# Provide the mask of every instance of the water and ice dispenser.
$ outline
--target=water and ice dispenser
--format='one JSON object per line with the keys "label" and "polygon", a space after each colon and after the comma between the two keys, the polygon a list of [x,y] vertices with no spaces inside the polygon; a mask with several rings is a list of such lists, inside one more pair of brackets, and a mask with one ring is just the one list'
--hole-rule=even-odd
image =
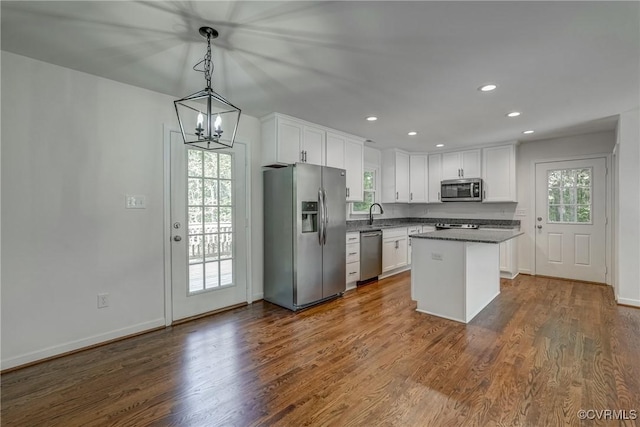
{"label": "water and ice dispenser", "polygon": [[302,233],[317,232],[318,208],[318,201],[303,201],[302,204],[301,214],[302,216]]}

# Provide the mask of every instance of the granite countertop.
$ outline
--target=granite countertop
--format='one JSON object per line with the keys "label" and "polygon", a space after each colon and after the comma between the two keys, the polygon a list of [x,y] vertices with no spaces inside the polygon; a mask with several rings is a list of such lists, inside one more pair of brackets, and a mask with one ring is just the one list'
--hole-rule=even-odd
{"label": "granite countertop", "polygon": [[437,223],[451,223],[455,224],[462,223],[478,224],[480,229],[484,228],[499,229],[503,228],[507,230],[519,229],[520,225],[520,221],[516,220],[499,220],[477,219],[462,219],[440,218],[399,218],[397,219],[382,219],[374,220],[373,225],[369,225],[367,220],[353,220],[347,221],[347,232],[356,232],[379,231],[385,229],[403,227],[408,227],[422,225],[428,225],[433,226]]}
{"label": "granite countertop", "polygon": [[511,229],[512,230],[487,230],[479,229],[475,230],[471,229],[448,229],[444,230],[439,230],[432,232],[411,235],[412,238],[417,239],[433,239],[438,240],[461,241],[469,242],[492,243],[497,244],[524,234],[523,231]]}

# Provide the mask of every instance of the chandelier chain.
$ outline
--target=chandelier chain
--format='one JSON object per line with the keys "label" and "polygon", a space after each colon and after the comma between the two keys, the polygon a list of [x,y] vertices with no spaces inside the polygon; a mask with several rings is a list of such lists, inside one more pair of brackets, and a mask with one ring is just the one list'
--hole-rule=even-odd
{"label": "chandelier chain", "polygon": [[213,69],[211,49],[211,34],[207,34],[207,44],[208,42],[207,51],[204,61],[204,71],[207,88],[211,88],[211,78]]}

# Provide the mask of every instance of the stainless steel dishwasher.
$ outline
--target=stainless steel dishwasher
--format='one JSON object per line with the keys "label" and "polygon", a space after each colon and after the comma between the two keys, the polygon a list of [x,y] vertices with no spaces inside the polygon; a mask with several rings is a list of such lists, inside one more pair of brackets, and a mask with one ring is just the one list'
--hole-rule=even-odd
{"label": "stainless steel dishwasher", "polygon": [[370,281],[377,280],[378,276],[382,273],[382,231],[371,231],[369,232],[361,232],[360,239],[360,280],[357,284],[363,284]]}

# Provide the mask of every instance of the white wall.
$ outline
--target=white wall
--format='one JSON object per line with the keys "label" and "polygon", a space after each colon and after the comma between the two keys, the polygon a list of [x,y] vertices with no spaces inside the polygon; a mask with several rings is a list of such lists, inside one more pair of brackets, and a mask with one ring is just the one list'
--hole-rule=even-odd
{"label": "white wall", "polygon": [[617,181],[616,202],[617,208],[615,224],[616,228],[615,236],[617,265],[615,271],[617,301],[621,303],[640,307],[640,190],[640,110],[636,109],[620,115],[617,132],[616,163]]}
{"label": "white wall", "polygon": [[[2,369],[7,368],[96,343],[164,325],[163,186],[163,125],[178,127],[171,97],[8,53],[2,52],[2,234]],[[260,127],[257,119],[244,116],[237,138],[251,145],[252,187],[258,187],[260,176],[255,177],[255,166],[260,160],[259,143]],[[252,249],[254,268],[254,295],[262,293],[261,242],[259,254]],[[146,195],[147,209],[125,210],[125,194]],[[261,214],[252,217],[253,238],[262,241]],[[110,307],[97,310],[97,293],[110,293]],[[253,206],[261,210],[261,189],[252,199]]]}
{"label": "white wall", "polygon": [[517,210],[524,210],[524,216],[516,216],[521,222],[521,229],[526,233],[517,239],[519,272],[530,273],[532,269],[532,264],[531,256],[534,249],[534,237],[533,230],[535,211],[531,200],[531,196],[535,190],[532,185],[532,167],[535,161],[575,157],[583,155],[600,154],[611,154],[615,143],[615,131],[607,131],[582,135],[521,143],[518,147],[517,154],[517,189],[518,199]]}

